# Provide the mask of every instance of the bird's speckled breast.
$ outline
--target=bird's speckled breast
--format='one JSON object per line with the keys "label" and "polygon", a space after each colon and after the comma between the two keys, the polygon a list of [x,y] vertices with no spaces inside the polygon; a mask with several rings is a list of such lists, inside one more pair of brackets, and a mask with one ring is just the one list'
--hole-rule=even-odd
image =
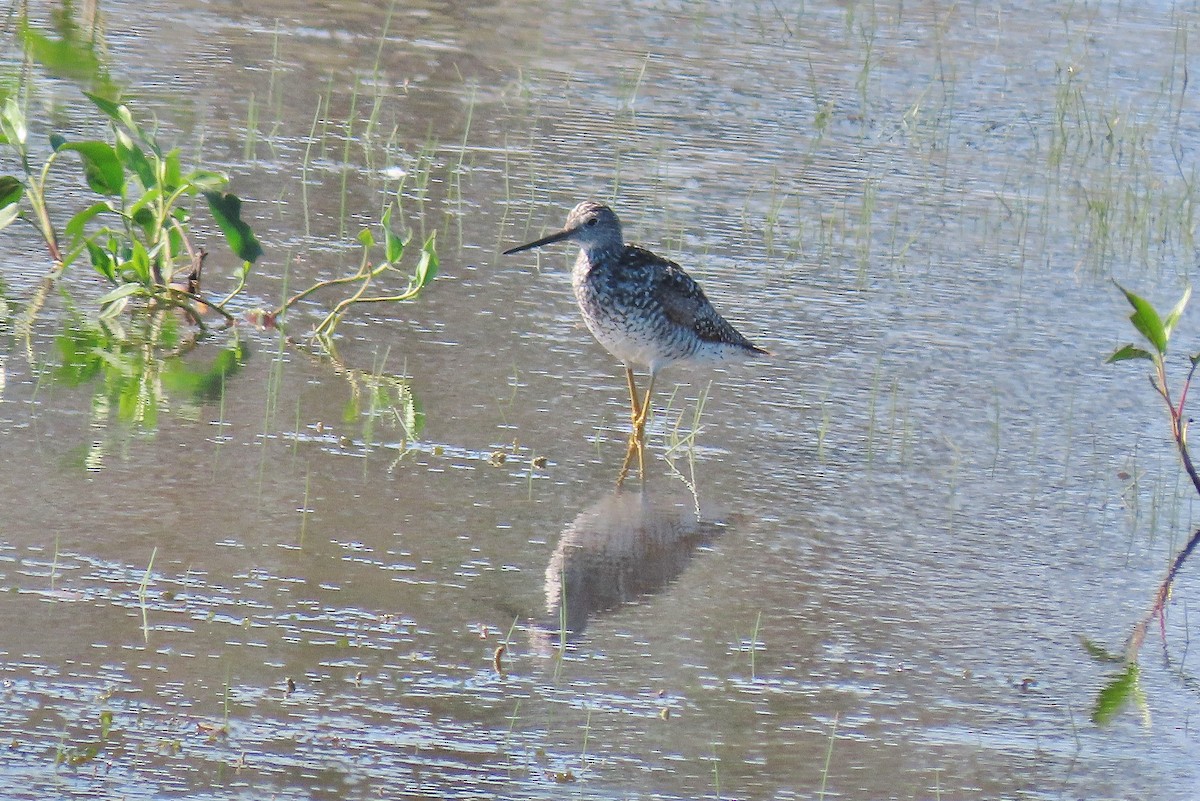
{"label": "bird's speckled breast", "polygon": [[643,365],[655,370],[671,362],[690,357],[694,349],[691,340],[682,329],[667,318],[653,293],[653,265],[643,263],[636,248],[627,248],[625,252],[607,255],[590,262],[582,251],[575,264],[572,279],[574,292],[586,324],[594,336],[608,351],[628,365]]}

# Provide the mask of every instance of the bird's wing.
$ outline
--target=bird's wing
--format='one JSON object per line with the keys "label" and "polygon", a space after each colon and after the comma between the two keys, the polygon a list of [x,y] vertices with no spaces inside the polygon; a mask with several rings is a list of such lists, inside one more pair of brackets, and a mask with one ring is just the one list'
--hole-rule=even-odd
{"label": "bird's wing", "polygon": [[664,260],[662,270],[656,275],[653,286],[654,295],[669,320],[692,331],[703,340],[740,345],[751,348],[755,347],[730,325],[716,310],[708,300],[700,286],[676,263]]}
{"label": "bird's wing", "polygon": [[712,307],[699,285],[676,264],[672,262],[664,262],[653,283],[653,293],[655,298],[661,305],[668,319],[686,328],[693,328],[699,318],[705,316],[705,310],[711,311]]}

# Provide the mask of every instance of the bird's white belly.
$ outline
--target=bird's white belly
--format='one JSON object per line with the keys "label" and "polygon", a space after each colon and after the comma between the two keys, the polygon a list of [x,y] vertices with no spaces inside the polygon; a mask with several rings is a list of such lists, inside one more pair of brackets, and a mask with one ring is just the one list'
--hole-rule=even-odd
{"label": "bird's white belly", "polygon": [[648,331],[642,331],[622,325],[619,321],[584,317],[587,326],[597,341],[610,353],[629,366],[637,365],[651,368],[656,362],[661,361],[664,355],[661,343]]}
{"label": "bird's white belly", "polygon": [[744,357],[735,347],[720,343],[693,343],[691,347],[679,342],[666,341],[652,330],[626,327],[600,319],[585,318],[588,327],[595,338],[606,350],[628,366],[642,366],[656,373],[667,365],[683,363],[692,366],[715,366]]}

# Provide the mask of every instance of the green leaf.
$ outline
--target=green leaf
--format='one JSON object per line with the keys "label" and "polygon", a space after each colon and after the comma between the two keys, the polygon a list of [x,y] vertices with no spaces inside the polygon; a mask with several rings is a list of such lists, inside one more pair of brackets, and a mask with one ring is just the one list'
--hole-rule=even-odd
{"label": "green leaf", "polygon": [[137,176],[144,189],[150,189],[155,187],[157,183],[154,169],[144,152],[133,140],[130,136],[123,131],[117,130],[115,138],[115,149],[122,163],[128,171]]}
{"label": "green leaf", "polygon": [[1103,725],[1111,721],[1136,693],[1138,678],[1138,667],[1136,663],[1130,663],[1126,669],[1112,679],[1100,692],[1093,707],[1092,720],[1099,725]]}
{"label": "green leaf", "polygon": [[4,207],[0,207],[0,231],[6,228],[19,217],[20,206],[14,203]]}
{"label": "green leaf", "polygon": [[128,115],[128,110],[121,104],[113,100],[85,91],[83,94],[96,105],[99,109],[113,120],[123,122],[122,114]]}
{"label": "green leaf", "polygon": [[120,315],[129,303],[129,297],[124,297],[107,304],[101,304],[101,310],[98,316],[99,320],[105,320],[112,319]]}
{"label": "green leaf", "polygon": [[179,189],[183,182],[181,168],[179,149],[173,149],[164,157],[164,176],[163,178],[164,188],[167,193],[172,193]]}
{"label": "green leaf", "polygon": [[24,192],[24,185],[20,180],[12,176],[0,176],[0,208],[14,204],[21,198]]}
{"label": "green leaf", "polygon": [[1158,313],[1150,303],[1132,292],[1117,284],[1135,311],[1129,318],[1135,329],[1147,339],[1161,357],[1166,354],[1168,334]]}
{"label": "green leaf", "polygon": [[116,264],[111,254],[106,250],[92,242],[89,241],[85,243],[88,251],[91,263],[95,271],[103,277],[112,282],[117,282]]}
{"label": "green leaf", "polygon": [[126,105],[93,93],[83,92],[100,110],[114,121],[123,125],[135,136],[143,141],[147,141]]}
{"label": "green leaf", "polygon": [[24,113],[16,98],[11,96],[5,102],[0,112],[0,142],[14,145],[22,151],[27,138],[27,130]]}
{"label": "green leaf", "polygon": [[[177,254],[185,253],[186,247],[183,236],[178,228],[174,226],[169,226],[166,231],[169,242],[169,252]],[[168,276],[168,284],[170,281],[170,276]]]}
{"label": "green leaf", "polygon": [[155,219],[151,206],[158,201],[162,193],[161,188],[155,187],[148,190],[128,207],[125,212],[126,216],[144,228],[154,223]]}
{"label": "green leaf", "polygon": [[99,194],[112,195],[119,195],[124,188],[125,176],[121,162],[112,146],[100,141],[90,141],[64,144],[58,149],[78,152],[83,162],[85,177],[90,187]]}
{"label": "green leaf", "polygon": [[19,202],[24,192],[24,186],[19,180],[11,176],[0,176],[0,231],[5,228],[18,218],[20,210]]}
{"label": "green leaf", "polygon": [[154,233],[158,223],[153,211],[149,208],[145,206],[140,206],[129,215],[130,220],[144,231],[148,239],[154,239]]}
{"label": "green leaf", "polygon": [[148,294],[146,288],[136,283],[125,283],[100,298],[99,303],[102,308],[100,319],[107,319],[117,316],[122,311],[133,296]]}
{"label": "green leaf", "polygon": [[434,280],[438,271],[439,263],[436,251],[436,231],[434,231],[425,242],[422,247],[422,253],[414,274],[414,287],[419,289],[424,287]]}
{"label": "green leaf", "polygon": [[401,260],[407,243],[407,239],[401,237],[386,227],[384,230],[385,238],[385,243],[386,259],[389,264],[396,264]]}
{"label": "green leaf", "polygon": [[262,254],[262,248],[250,227],[241,218],[241,201],[236,195],[229,193],[205,192],[204,194],[213,215],[224,234],[233,252],[244,261],[255,262]]}
{"label": "green leaf", "polygon": [[365,228],[360,230],[359,234],[357,236],[357,240],[362,244],[364,248],[369,249],[375,244],[375,238],[369,229]]}
{"label": "green leaf", "polygon": [[395,264],[400,261],[408,240],[396,234],[391,230],[390,222],[394,206],[389,205],[382,216],[381,225],[384,235],[386,263]]}
{"label": "green leaf", "polygon": [[57,133],[52,133],[49,137],[49,140],[52,150],[57,153],[63,146],[67,144],[68,139]]}
{"label": "green leaf", "polygon": [[1190,298],[1192,290],[1189,285],[1185,290],[1181,298],[1163,320],[1163,324],[1166,337],[1169,338],[1175,326],[1182,314]]}
{"label": "green leaf", "polygon": [[[188,229],[191,216],[187,209],[180,207],[176,207],[171,210],[165,229],[176,234],[185,235]],[[173,247],[171,252],[178,253],[182,253],[183,251]],[[176,221],[178,225],[173,224],[172,220]]]}
{"label": "green leaf", "polygon": [[1106,363],[1113,363],[1126,360],[1141,359],[1153,361],[1153,356],[1145,350],[1131,345],[1126,345],[1117,350],[1106,359]]}
{"label": "green leaf", "polygon": [[218,191],[226,187],[229,182],[228,177],[222,173],[206,170],[195,170],[187,175],[184,180],[193,190],[203,192]]}
{"label": "green leaf", "polygon": [[139,240],[135,239],[131,242],[132,252],[129,261],[123,267],[131,269],[135,278],[138,283],[148,286],[152,283],[151,261],[149,253]]}
{"label": "green leaf", "polygon": [[65,233],[73,239],[77,239],[83,235],[86,224],[99,214],[112,209],[107,202],[97,202],[91,206],[77,213],[69,220],[64,229]]}

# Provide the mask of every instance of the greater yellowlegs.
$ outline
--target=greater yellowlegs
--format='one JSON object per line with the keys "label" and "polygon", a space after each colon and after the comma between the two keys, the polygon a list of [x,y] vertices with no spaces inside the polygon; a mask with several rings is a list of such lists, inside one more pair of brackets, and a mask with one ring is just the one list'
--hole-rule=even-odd
{"label": "greater yellowlegs", "polygon": [[[586,325],[601,345],[624,363],[632,409],[633,439],[641,443],[656,376],[661,369],[675,363],[714,365],[768,355],[767,351],[751,343],[715,310],[697,283],[677,264],[640,247],[625,244],[618,216],[607,206],[590,200],[578,204],[569,214],[564,228],[540,239],[505,251],[506,255],[568,239],[581,248],[572,273],[572,285]],[[644,399],[639,398],[632,366],[643,365],[649,370],[649,382]]]}

